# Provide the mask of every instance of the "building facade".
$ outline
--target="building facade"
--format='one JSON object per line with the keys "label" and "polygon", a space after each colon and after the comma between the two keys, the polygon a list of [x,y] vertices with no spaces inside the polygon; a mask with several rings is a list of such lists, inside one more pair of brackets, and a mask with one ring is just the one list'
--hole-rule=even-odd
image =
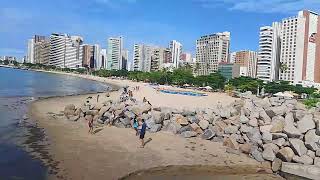
{"label": "building facade", "polygon": [[241,51],[235,52],[234,60],[234,64],[239,64],[242,70],[241,73],[242,76],[248,76],[254,78],[256,77],[257,57],[257,52],[246,50]]}
{"label": "building facade", "polygon": [[107,69],[110,70],[120,70],[122,67],[122,58],[123,42],[123,38],[121,37],[112,37],[108,39],[108,61],[107,65],[108,65]]}
{"label": "building facade", "polygon": [[192,57],[191,53],[187,53],[185,52],[181,54],[181,61],[184,62],[192,62]]}
{"label": "building facade", "polygon": [[238,64],[229,63],[225,62],[221,62],[223,63],[219,63],[218,68],[219,73],[228,80],[232,79],[233,78],[239,77],[240,75],[240,65]]}
{"label": "building facade", "polygon": [[157,47],[148,45],[139,44],[135,44],[134,47],[134,61],[133,59],[134,66],[134,71],[138,71],[149,72],[151,71],[152,61],[152,57],[154,53],[154,52]]}
{"label": "building facade", "polygon": [[197,40],[196,45],[196,61],[197,67],[199,64],[199,68],[195,71],[197,75],[208,75],[217,71],[218,69],[218,64],[222,62],[228,62],[229,51],[230,43],[230,32],[222,32],[224,33],[219,33],[208,35],[203,36],[199,39]]}
{"label": "building facade", "polygon": [[175,40],[173,40],[170,43],[171,56],[172,55],[171,61],[173,64],[175,68],[178,68],[179,67],[179,63],[181,60],[182,48],[182,44],[179,42]]}

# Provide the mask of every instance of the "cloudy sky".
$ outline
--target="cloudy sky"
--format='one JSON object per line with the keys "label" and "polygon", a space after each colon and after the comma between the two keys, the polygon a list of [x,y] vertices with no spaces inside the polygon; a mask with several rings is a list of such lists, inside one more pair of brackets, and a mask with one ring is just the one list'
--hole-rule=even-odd
{"label": "cloudy sky", "polygon": [[36,34],[49,36],[52,32],[59,32],[83,36],[85,43],[99,44],[103,47],[106,47],[107,37],[123,35],[125,42],[125,47],[130,51],[132,51],[134,43],[141,43],[152,44],[167,47],[170,40],[174,39],[180,41],[183,45],[184,50],[193,53],[195,52],[195,42],[200,36],[217,32],[231,31],[231,51],[246,49],[257,50],[258,46],[258,35],[260,26],[269,25],[274,21],[279,21],[283,18],[296,15],[299,10],[304,9],[309,9],[320,13],[320,0],[0,0],[0,56],[7,55],[14,55],[20,57],[26,54],[27,44],[27,40]]}

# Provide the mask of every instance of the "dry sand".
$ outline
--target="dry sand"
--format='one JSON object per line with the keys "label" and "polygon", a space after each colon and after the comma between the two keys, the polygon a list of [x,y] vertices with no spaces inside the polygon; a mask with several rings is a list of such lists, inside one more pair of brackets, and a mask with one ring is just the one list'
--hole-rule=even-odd
{"label": "dry sand", "polygon": [[[39,100],[31,104],[30,109],[31,118],[37,121],[40,127],[44,128],[49,138],[50,143],[49,148],[49,152],[56,162],[47,163],[56,166],[58,173],[50,178],[83,180],[117,179],[135,171],[162,166],[175,165],[212,165],[216,166],[251,167],[253,173],[262,165],[244,154],[238,155],[226,153],[221,143],[216,143],[196,138],[191,139],[187,139],[165,132],[161,132],[153,134],[147,133],[145,139],[152,138],[145,148],[139,148],[139,141],[132,129],[121,129],[113,127],[97,127],[95,135],[89,135],[86,122],[73,122],[67,121],[64,117],[59,115],[67,104],[74,104],[78,106],[83,103],[86,97],[91,96],[95,99],[96,95],[81,95],[79,96],[58,97]],[[234,99],[223,94],[210,93],[208,97],[191,97],[180,95],[161,94],[149,87],[144,86],[140,83],[141,90],[134,94],[140,101],[144,96],[154,105],[160,106],[189,107],[206,107],[214,104],[221,100],[223,104],[231,103]],[[111,80],[106,80],[117,85],[136,85],[136,83],[127,81]],[[252,177],[267,179],[271,179],[280,178],[270,174],[256,174]],[[114,91],[108,99],[104,94],[100,94],[100,101],[117,98],[119,93]],[[167,179],[173,176],[162,176]],[[181,174],[181,171],[177,170],[176,172]],[[163,175],[168,174],[164,170]],[[246,177],[242,175],[234,177]],[[243,174],[240,169],[238,173]],[[152,178],[149,173],[148,177]]]}

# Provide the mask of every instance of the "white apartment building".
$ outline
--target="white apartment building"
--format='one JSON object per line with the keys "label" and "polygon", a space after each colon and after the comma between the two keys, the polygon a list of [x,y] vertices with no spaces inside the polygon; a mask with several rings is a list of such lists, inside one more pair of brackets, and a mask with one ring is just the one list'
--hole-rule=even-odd
{"label": "white apartment building", "polygon": [[219,33],[208,35],[203,36],[199,39],[197,40],[196,45],[196,63],[199,63],[200,67],[195,73],[198,75],[208,75],[210,74],[218,71],[218,64],[222,62],[228,62],[229,51],[230,43],[230,32],[222,32],[224,33]]}
{"label": "white apartment building", "polygon": [[107,67],[107,50],[105,49],[101,49],[100,54],[100,56],[101,64],[98,65],[98,69],[106,69]]}
{"label": "white apartment building", "polygon": [[272,26],[265,26],[260,28],[259,50],[258,56],[257,69],[257,78],[258,78],[266,82],[277,81],[279,78],[280,55],[280,41],[281,27],[281,23],[274,22]]}
{"label": "white apartment building", "polygon": [[32,37],[32,39],[29,39],[28,41],[27,60],[28,63],[32,63],[33,65],[34,61],[34,49],[35,41]]}
{"label": "white apartment building", "polygon": [[83,41],[82,37],[78,36],[70,36],[66,34],[60,34],[54,33],[50,35],[50,48],[49,61],[49,65],[52,65],[64,68],[77,68],[82,67],[82,50],[81,45]]}
{"label": "white apartment building", "polygon": [[134,57],[133,61],[134,65],[133,64],[134,71],[138,71],[149,72],[151,71],[151,67],[152,57],[153,53],[156,48],[156,47],[148,45],[139,44],[135,44],[134,47]]}
{"label": "white apartment building", "polygon": [[115,37],[117,38],[112,37],[108,39],[108,58],[107,69],[110,70],[118,70],[122,69],[122,57],[123,43],[123,39],[120,35],[120,37]]}
{"label": "white apartment building", "polygon": [[233,52],[229,54],[229,63],[234,63],[235,62],[236,52]]}
{"label": "white apartment building", "polygon": [[101,53],[101,49],[100,45],[96,44],[93,45],[94,54],[93,52],[94,56],[93,55],[94,59],[94,68],[97,69],[101,69],[102,65],[102,61],[100,53]]}
{"label": "white apartment building", "polygon": [[254,78],[256,77],[257,58],[257,52],[248,50],[244,50],[240,51],[234,52],[234,57],[233,63],[235,64],[239,64],[240,66],[240,75],[242,76],[246,76]]}
{"label": "white apartment building", "polygon": [[171,62],[173,63],[175,68],[178,68],[179,67],[179,63],[181,59],[182,49],[182,44],[179,42],[175,40],[172,40],[170,43],[170,47],[172,58]]}

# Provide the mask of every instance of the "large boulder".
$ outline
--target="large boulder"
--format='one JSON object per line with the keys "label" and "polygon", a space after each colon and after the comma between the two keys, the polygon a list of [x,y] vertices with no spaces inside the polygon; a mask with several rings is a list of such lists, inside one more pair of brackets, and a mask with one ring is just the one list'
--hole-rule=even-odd
{"label": "large boulder", "polygon": [[284,127],[283,132],[290,138],[300,138],[302,135],[300,131],[293,125],[293,122],[289,121],[291,122],[286,122]]}
{"label": "large boulder", "polygon": [[314,160],[314,165],[320,167],[320,157],[315,157]]}
{"label": "large boulder", "polygon": [[266,124],[270,124],[271,123],[271,119],[267,114],[265,110],[260,110],[259,115],[260,119],[263,120],[264,123]]}
{"label": "large boulder", "polygon": [[271,143],[272,141],[272,134],[268,132],[264,132],[262,135],[263,144],[264,143]]}
{"label": "large boulder", "polygon": [[276,157],[282,160],[283,161],[287,162],[291,162],[293,158],[294,154],[295,155],[293,151],[290,147],[285,147],[281,149],[280,149],[278,153],[277,152]]}
{"label": "large boulder", "polygon": [[150,127],[148,128],[150,128],[149,131],[149,132],[154,133],[155,133],[161,130],[162,126],[161,124],[154,124]]}
{"label": "large boulder", "polygon": [[241,115],[240,118],[240,122],[244,124],[245,124],[249,122],[249,117],[248,119],[245,115]]}
{"label": "large boulder", "polygon": [[136,114],[137,115],[145,113],[148,113],[151,109],[151,105],[144,103],[143,104],[137,105],[132,108],[132,112]]}
{"label": "large boulder", "polygon": [[283,130],[285,125],[285,121],[283,117],[281,116],[274,116],[272,119],[272,128],[270,130],[271,133],[281,133]]}
{"label": "large boulder", "polygon": [[162,123],[165,119],[165,113],[156,111],[152,111],[151,115],[155,121],[156,124],[162,124]]}
{"label": "large boulder", "polygon": [[242,124],[240,127],[240,132],[245,133],[247,133],[253,129],[253,127],[245,125],[246,124]]}
{"label": "large boulder", "polygon": [[281,168],[282,160],[278,158],[275,158],[272,163],[272,168],[273,172],[276,172],[280,170]]}
{"label": "large boulder", "polygon": [[262,137],[259,130],[260,129],[254,128],[246,134],[247,136],[253,144],[262,144]]}
{"label": "large boulder", "polygon": [[313,129],[311,130],[309,130],[305,135],[304,139],[306,147],[311,150],[316,151],[320,149],[320,136],[317,136],[315,132],[317,130]]}
{"label": "large boulder", "polygon": [[250,153],[252,146],[252,145],[248,143],[243,143],[245,144],[241,144],[240,143],[239,148],[241,152],[246,154],[250,154]]}
{"label": "large boulder", "polygon": [[303,117],[308,114],[306,111],[302,110],[297,110],[293,111],[293,116],[295,121],[299,121],[302,120]]}
{"label": "large boulder", "polygon": [[315,122],[314,122],[312,114],[306,114],[301,120],[297,122],[297,126],[299,131],[302,133],[306,133],[307,131],[315,128]]}
{"label": "large boulder", "polygon": [[250,153],[253,158],[259,162],[263,162],[264,160],[264,159],[261,152],[260,152],[258,147],[256,146],[252,146],[251,151]]}
{"label": "large boulder", "polygon": [[224,129],[224,132],[227,134],[234,134],[238,132],[238,128],[239,127],[230,125],[228,126]]}
{"label": "large boulder", "polygon": [[268,98],[261,99],[259,98],[254,98],[253,100],[253,104],[258,107],[260,107],[266,109],[270,107],[271,107],[271,105]]}
{"label": "large boulder", "polygon": [[285,105],[280,105],[282,106],[277,106],[269,108],[268,111],[272,111],[276,116],[278,115],[282,116],[286,113],[288,109]]}
{"label": "large boulder", "polygon": [[239,149],[239,145],[235,138],[231,137],[225,137],[223,143],[223,145],[229,148],[237,150]]}
{"label": "large boulder", "polygon": [[268,132],[270,132],[272,128],[272,125],[263,125],[265,126],[260,126],[259,128],[261,133]]}
{"label": "large boulder", "polygon": [[277,154],[279,150],[280,150],[278,146],[272,143],[268,143],[263,145],[263,149],[271,148],[275,154]]}
{"label": "large boulder", "polygon": [[179,114],[175,115],[175,120],[178,124],[183,125],[188,125],[189,123],[186,117],[183,116]]}
{"label": "large boulder", "polygon": [[185,138],[187,138],[196,137],[197,135],[197,133],[193,131],[185,131],[181,133],[181,136]]}
{"label": "large boulder", "polygon": [[208,140],[212,139],[215,135],[215,132],[213,131],[209,128],[208,130],[207,128],[201,136],[202,139]]}
{"label": "large boulder", "polygon": [[169,123],[166,127],[165,130],[171,132],[175,134],[177,134],[182,126],[179,124],[175,122],[173,122]]}
{"label": "large boulder", "polygon": [[188,116],[187,118],[190,123],[192,124],[193,123],[197,123],[198,124],[199,123],[199,119],[195,116]]}
{"label": "large boulder", "polygon": [[313,163],[313,159],[310,157],[306,155],[300,156],[302,157],[295,155],[292,160],[295,162],[302,164],[308,165],[312,165]]}
{"label": "large boulder", "polygon": [[273,139],[272,143],[278,145],[280,147],[281,147],[285,144],[286,140],[283,138],[279,138],[274,140]]}
{"label": "large boulder", "polygon": [[289,141],[293,151],[298,155],[301,156],[305,155],[307,152],[307,148],[305,146],[304,142],[302,140],[293,138],[290,138]]}
{"label": "large boulder", "polygon": [[201,128],[202,129],[204,130],[208,128],[209,124],[209,122],[205,120],[200,120],[199,125]]}
{"label": "large boulder", "polygon": [[124,114],[125,117],[129,119],[133,119],[137,116],[132,112],[130,111],[126,111]]}
{"label": "large boulder", "polygon": [[250,118],[250,119],[248,123],[250,126],[254,127],[258,127],[258,120],[255,118]]}
{"label": "large boulder", "polygon": [[271,147],[267,147],[266,150],[265,148],[262,154],[262,155],[264,159],[269,161],[273,161],[275,158],[276,157],[274,152],[272,148]]}
{"label": "large boulder", "polygon": [[193,127],[192,129],[191,125],[186,125],[188,126],[183,126],[183,127],[179,129],[178,133],[181,134],[182,132],[189,131],[193,131]]}

